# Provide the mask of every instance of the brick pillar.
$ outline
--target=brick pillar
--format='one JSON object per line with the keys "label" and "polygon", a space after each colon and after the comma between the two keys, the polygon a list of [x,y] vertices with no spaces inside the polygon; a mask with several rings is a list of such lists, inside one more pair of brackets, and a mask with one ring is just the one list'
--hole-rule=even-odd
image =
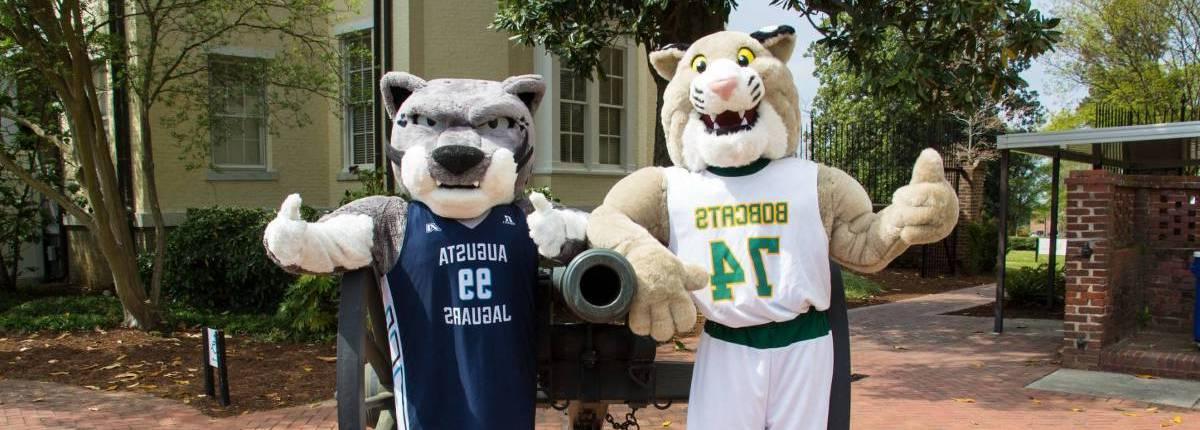
{"label": "brick pillar", "polygon": [[[1113,220],[1113,198],[1116,187],[1114,174],[1101,170],[1075,171],[1066,179],[1067,195],[1065,237],[1068,241],[1067,254],[1064,263],[1066,282],[1064,328],[1063,365],[1067,367],[1086,369],[1098,369],[1100,348],[1107,344],[1105,327],[1110,324],[1111,308],[1112,303],[1109,299],[1110,275],[1108,265],[1111,247],[1110,227]],[[1085,259],[1082,254],[1085,243],[1091,248],[1093,255]]]}
{"label": "brick pillar", "polygon": [[[982,165],[973,169],[968,166],[962,166],[966,174],[958,180],[957,191],[960,211],[958,222],[960,226],[967,223],[978,221],[982,216],[984,185],[986,170]],[[969,250],[966,235],[959,233],[957,237],[956,253],[957,259],[960,263],[966,260]]]}

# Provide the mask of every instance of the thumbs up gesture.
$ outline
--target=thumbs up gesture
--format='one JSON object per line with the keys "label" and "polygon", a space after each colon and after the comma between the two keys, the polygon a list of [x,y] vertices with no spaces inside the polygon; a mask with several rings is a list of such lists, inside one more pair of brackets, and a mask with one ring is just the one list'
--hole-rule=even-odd
{"label": "thumbs up gesture", "polygon": [[885,223],[891,228],[897,230],[901,240],[910,245],[922,244],[935,242],[947,236],[957,223],[959,206],[956,192],[947,181],[944,174],[942,157],[932,149],[925,149],[918,158],[914,167],[910,183],[894,192],[892,205],[885,215]]}
{"label": "thumbs up gesture", "polygon": [[530,236],[538,247],[538,253],[547,258],[555,258],[559,256],[568,240],[584,240],[586,235],[587,215],[581,212],[555,209],[543,194],[535,192],[529,195],[529,199],[534,211],[527,216],[527,221],[530,231]]}
{"label": "thumbs up gesture", "polygon": [[299,265],[301,261],[305,235],[308,225],[301,217],[300,209],[302,204],[300,194],[290,194],[282,204],[275,219],[269,223],[264,232],[264,242],[270,255],[281,265],[285,267]]}

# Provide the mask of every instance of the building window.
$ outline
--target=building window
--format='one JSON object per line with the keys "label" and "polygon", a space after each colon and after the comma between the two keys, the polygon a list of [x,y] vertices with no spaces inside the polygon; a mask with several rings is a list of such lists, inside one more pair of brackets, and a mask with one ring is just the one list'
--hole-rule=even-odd
{"label": "building window", "polygon": [[266,102],[266,82],[262,77],[265,70],[265,60],[257,58],[211,55],[209,59],[209,72],[212,103],[211,129],[212,133],[212,162],[215,167],[234,169],[266,169],[266,139],[267,133]]}
{"label": "building window", "polygon": [[374,98],[376,78],[376,69],[372,56],[372,33],[371,28],[343,34],[340,38],[344,61],[343,76],[346,85],[344,111],[344,133],[346,160],[347,166],[374,166],[376,160]]}
{"label": "building window", "polygon": [[[588,80],[574,70],[564,69],[560,70],[559,98],[559,124],[558,161],[563,163],[584,164],[619,165],[623,162],[623,144],[626,132],[625,121],[625,102],[626,80],[625,50],[620,48],[604,48],[600,56],[600,69],[596,79]],[[594,156],[587,156],[594,149]]]}

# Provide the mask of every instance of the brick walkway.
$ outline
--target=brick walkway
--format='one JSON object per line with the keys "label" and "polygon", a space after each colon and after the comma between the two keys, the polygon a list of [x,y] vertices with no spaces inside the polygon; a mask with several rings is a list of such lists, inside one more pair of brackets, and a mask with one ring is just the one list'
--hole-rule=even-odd
{"label": "brick walkway", "polygon": [[[1156,429],[1164,427],[1200,429],[1200,412],[1163,407],[1148,411],[1148,404],[1029,390],[1022,387],[1057,368],[1052,362],[1056,348],[1061,344],[1060,323],[1034,320],[1009,320],[1004,336],[991,336],[991,318],[943,316],[937,314],[990,302],[992,287],[982,286],[895,303],[851,310],[854,372],[868,376],[853,385],[853,427],[867,429],[998,429],[1025,428]],[[196,429],[335,429],[336,414],[333,402],[218,419],[207,418],[185,405],[144,395],[125,393],[101,393],[71,386],[15,380],[0,380],[0,429],[146,429],[163,428]],[[686,429],[686,405],[677,405],[666,411],[649,410],[638,413],[644,428]],[[539,411],[539,429],[562,429],[562,416],[552,410]],[[665,355],[684,359],[689,355],[663,351]],[[1171,422],[1178,415],[1182,424]]]}

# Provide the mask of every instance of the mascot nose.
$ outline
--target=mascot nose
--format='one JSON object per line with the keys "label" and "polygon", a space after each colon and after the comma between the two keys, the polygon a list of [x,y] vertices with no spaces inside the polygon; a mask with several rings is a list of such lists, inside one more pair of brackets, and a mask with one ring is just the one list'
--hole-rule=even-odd
{"label": "mascot nose", "polygon": [[722,100],[728,100],[736,87],[738,82],[737,77],[730,77],[711,82],[709,85],[709,89],[721,97]]}
{"label": "mascot nose", "polygon": [[481,150],[473,146],[459,145],[447,145],[436,148],[432,151],[431,156],[437,163],[447,170],[457,175],[463,173],[479,164],[483,159],[485,155]]}

